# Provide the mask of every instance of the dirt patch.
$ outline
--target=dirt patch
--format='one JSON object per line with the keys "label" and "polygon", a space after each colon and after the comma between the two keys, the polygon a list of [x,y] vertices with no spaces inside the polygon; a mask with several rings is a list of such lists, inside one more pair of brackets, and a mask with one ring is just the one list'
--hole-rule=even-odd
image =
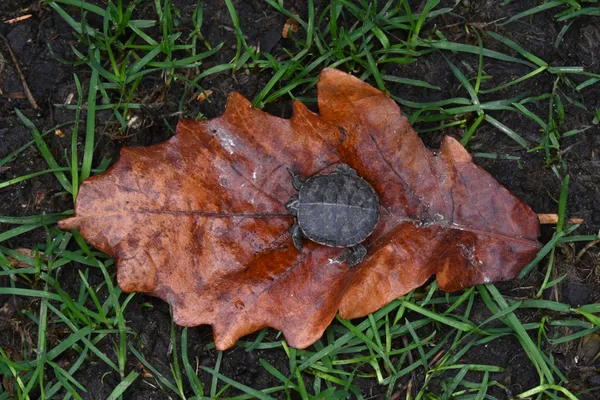
{"label": "dirt patch", "polygon": [[[71,46],[76,41],[67,23],[49,8],[36,1],[7,0],[0,3],[0,21],[30,12],[33,18],[14,24],[0,24],[0,31],[15,52],[30,89],[41,108],[35,111],[23,96],[23,87],[3,42],[0,47],[6,61],[0,82],[0,159],[29,142],[32,138],[13,110],[20,109],[43,132],[59,124],[71,122],[75,114],[55,105],[64,103],[75,90],[72,73],[77,73],[84,83],[89,79],[89,71],[59,62],[56,57],[73,61]],[[578,18],[555,49],[554,42],[561,26],[548,12],[498,28],[488,23],[515,14],[532,6],[531,2],[513,2],[505,8],[496,1],[471,1],[469,8],[462,1],[453,12],[436,19],[435,25],[449,40],[477,45],[476,37],[465,32],[464,23],[479,24],[486,49],[512,52],[486,34],[486,30],[495,31],[516,42],[553,66],[584,66],[588,72],[600,72],[600,26],[598,18]],[[592,123],[595,110],[600,108],[600,85],[592,85],[579,92],[565,86],[565,94],[585,104],[586,110],[566,101],[564,131],[588,127],[587,131],[561,140],[561,161],[571,176],[569,195],[569,214],[586,220],[577,232],[589,234],[600,231],[600,214],[597,203],[600,196],[600,127]],[[556,212],[561,182],[547,165],[541,152],[529,153],[505,135],[489,125],[482,125],[469,144],[470,152],[506,154],[520,156],[519,160],[477,158],[478,163],[537,212]],[[165,140],[176,123],[183,86],[173,85],[162,100],[155,92],[161,77],[149,76],[140,85],[136,101],[147,100],[139,115],[143,123],[123,135],[109,123],[108,113],[98,115],[96,163],[105,157],[117,158],[122,145],[148,145]],[[444,55],[470,76],[477,70],[477,56],[437,52],[427,56],[408,66],[387,63],[384,73],[423,80],[442,87],[440,92],[403,85],[387,85],[391,92],[405,100],[427,102],[468,95],[458,83],[445,60]],[[171,317],[167,303],[138,294],[126,309],[127,326],[135,333],[134,344],[162,374],[169,377],[173,351],[170,341]],[[48,174],[0,190],[0,215],[20,216],[63,211],[72,207],[54,176]],[[475,348],[462,358],[465,363],[493,359],[495,363],[506,367],[505,372],[489,378],[499,380],[514,394],[537,385],[537,374],[516,339],[507,337]],[[600,301],[597,282],[598,250],[593,248],[577,259],[579,247],[560,253],[557,271],[569,275],[552,294],[573,306]],[[233,1],[248,44],[261,46],[275,57],[285,57],[284,47],[293,48],[293,41],[277,38],[287,18],[262,1]],[[186,116],[216,117],[222,113],[228,93],[237,91],[252,99],[272,77],[272,71],[243,70],[235,74],[224,73],[201,80],[202,86],[213,91],[208,101],[186,103]],[[281,384],[259,364],[259,359],[266,360],[285,375],[289,374],[288,358],[282,349],[247,352],[239,347],[223,353],[220,373],[257,390]],[[230,62],[235,55],[236,38],[228,11],[222,0],[205,1],[203,35],[213,46],[223,42],[223,49],[204,63],[203,69]],[[74,377],[88,389],[87,399],[105,399],[120,380],[103,362],[92,359]],[[573,361],[581,349],[574,347],[556,349],[556,363],[578,390],[587,387],[597,376],[585,365]],[[218,354],[208,346],[212,339],[210,327],[188,329],[189,357],[194,366],[214,367]],[[1,182],[46,168],[44,159],[33,145],[0,171]],[[499,92],[482,96],[482,102],[507,98],[525,91],[531,96],[552,91],[554,79],[546,74]],[[523,65],[486,59],[483,73],[492,77],[489,88],[526,74],[530,70]],[[540,129],[531,120],[508,111],[494,111],[489,114],[522,134],[525,139],[536,145]],[[137,380],[127,393],[131,399],[163,399],[168,397],[153,378]],[[524,283],[516,281],[499,286],[511,296],[532,297],[544,277],[535,270]],[[65,150],[70,148],[70,134],[62,137],[51,131],[45,138],[54,156],[63,163]],[[45,240],[44,230],[36,230],[3,243],[8,248],[30,247]],[[181,12],[181,31],[189,31],[196,1],[173,1]],[[366,394],[380,399],[385,390],[373,380],[358,379],[355,383]],[[426,133],[421,136],[429,146],[437,148],[443,135],[461,136],[464,131],[450,128],[440,133]],[[290,117],[290,101],[282,100],[266,106],[266,112],[285,117]],[[67,289],[75,291],[79,287],[77,270],[71,269],[60,273]],[[14,335],[3,329],[0,342],[3,348],[14,345]],[[116,362],[113,345],[106,342],[100,349]],[[547,115],[547,105],[532,106],[532,111],[541,116]],[[199,378],[206,387],[210,387],[211,375],[202,371]],[[296,11],[305,17],[307,13],[302,1],[295,1]],[[144,368],[130,355],[130,367],[142,372]],[[546,240],[552,235],[552,228],[544,228],[542,240]],[[63,362],[72,362],[78,354],[65,354]],[[269,330],[266,338],[276,341],[276,332]],[[10,314],[17,323],[25,320]],[[8,285],[8,278],[2,278],[1,285]],[[399,382],[399,387],[406,387],[406,379]],[[453,6],[456,1],[447,1],[445,6]],[[426,128],[428,124],[417,124],[417,128]],[[522,318],[535,320],[535,314]],[[415,111],[405,108],[407,115]],[[182,329],[176,328],[178,338]]]}

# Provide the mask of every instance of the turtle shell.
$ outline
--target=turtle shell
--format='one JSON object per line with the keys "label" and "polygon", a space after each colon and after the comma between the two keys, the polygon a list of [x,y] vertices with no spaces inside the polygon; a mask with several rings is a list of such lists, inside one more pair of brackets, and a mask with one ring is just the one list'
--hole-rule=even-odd
{"label": "turtle shell", "polygon": [[338,247],[351,247],[365,240],[373,231],[379,219],[379,199],[375,191],[369,183],[354,174],[340,173],[334,173],[327,175],[312,176],[300,187],[297,215],[297,222],[304,235],[315,242],[329,246]]}

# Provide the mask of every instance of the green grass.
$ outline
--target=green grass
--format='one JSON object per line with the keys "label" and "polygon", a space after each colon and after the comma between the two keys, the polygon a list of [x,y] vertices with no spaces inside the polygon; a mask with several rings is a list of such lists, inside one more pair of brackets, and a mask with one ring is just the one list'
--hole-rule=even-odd
{"label": "green grass", "polygon": [[[332,0],[319,4],[308,0],[306,15],[298,16],[280,0],[264,0],[277,12],[298,22],[300,29],[281,60],[248,45],[234,0],[224,2],[236,40],[236,51],[230,63],[203,65],[225,46],[208,42],[203,35],[203,24],[208,18],[200,2],[193,12],[191,33],[177,29],[183,17],[170,0],[154,0],[152,16],[139,16],[140,2],[109,1],[104,8],[82,0],[47,0],[49,7],[69,24],[77,38],[70,63],[79,67],[74,78],[78,105],[56,105],[73,111],[72,129],[70,153],[61,157],[51,152],[45,140],[54,128],[42,133],[22,111],[15,111],[34,140],[0,160],[0,167],[10,164],[34,144],[47,164],[37,172],[0,182],[0,189],[9,190],[13,185],[46,174],[54,174],[63,191],[75,201],[81,181],[106,169],[109,160],[97,160],[96,112],[109,109],[118,129],[126,131],[131,121],[131,111],[143,107],[139,84],[148,75],[162,82],[160,99],[165,100],[175,85],[181,85],[178,105],[181,116],[193,116],[188,102],[204,91],[200,80],[213,74],[251,71],[272,72],[270,80],[252,99],[258,108],[280,99],[312,102],[318,74],[326,66],[350,71],[389,94],[408,112],[410,121],[422,135],[452,127],[463,135],[461,143],[468,148],[483,129],[506,136],[515,143],[515,153],[472,152],[477,157],[519,161],[524,151],[542,154],[545,165],[557,176],[557,187],[547,190],[561,193],[556,203],[560,220],[552,238],[520,275],[524,277],[540,267],[546,276],[531,298],[517,300],[488,284],[453,294],[440,293],[435,283],[399,298],[361,321],[336,320],[321,339],[307,350],[295,350],[266,329],[237,343],[239,350],[265,355],[275,352],[289,359],[285,371],[259,357],[260,368],[272,377],[273,387],[253,388],[222,373],[228,356],[218,351],[214,367],[199,366],[189,348],[188,330],[171,325],[169,369],[154,366],[144,355],[144,344],[127,324],[128,306],[135,295],[125,295],[115,283],[114,261],[89,247],[78,234],[59,231],[55,223],[73,211],[24,217],[0,216],[0,275],[11,276],[10,286],[0,288],[0,295],[15,295],[28,303],[19,313],[27,321],[32,337],[15,350],[0,349],[0,370],[10,389],[0,393],[0,398],[82,398],[88,391],[77,379],[77,372],[91,365],[120,382],[111,388],[110,399],[125,398],[124,393],[144,381],[164,391],[171,398],[209,398],[262,399],[300,397],[304,399],[369,398],[360,388],[365,381],[379,384],[388,399],[398,393],[413,399],[492,399],[491,391],[521,398],[577,398],[553,360],[552,347],[575,342],[600,329],[600,304],[588,304],[575,309],[544,296],[566,277],[555,274],[561,247],[571,242],[595,242],[599,235],[578,235],[566,221],[570,175],[562,156],[563,139],[583,132],[586,128],[566,130],[569,107],[587,108],[583,90],[600,82],[600,77],[577,66],[554,66],[500,33],[505,25],[534,21],[539,12],[550,12],[562,28],[556,39],[557,46],[573,22],[582,16],[600,15],[593,2],[569,0],[544,2],[496,24],[498,29],[480,30],[469,28],[473,41],[455,42],[446,39],[443,29],[431,29],[439,16],[453,11],[436,0],[426,1],[420,13],[407,2],[379,2]],[[519,344],[538,374],[538,384],[515,393],[493,378],[505,368],[491,359],[468,365],[461,360],[475,348],[509,337]],[[460,94],[429,103],[402,98],[403,87],[435,92],[447,89],[428,81],[390,75],[385,68],[389,63],[407,65],[440,54]],[[486,73],[488,62],[497,60],[522,67],[524,75],[502,83]],[[46,241],[33,245],[31,254],[23,254],[3,245],[36,229],[44,231]],[[552,91],[535,93],[519,91],[521,85],[543,77],[553,81]],[[510,113],[517,113],[537,127],[537,132],[523,132],[504,121]],[[77,270],[77,285],[61,280],[64,270]],[[484,322],[473,313],[474,304],[487,309]],[[67,366],[55,362],[67,351],[74,356]],[[525,310],[536,310],[535,319],[521,319]],[[476,68],[459,61],[462,57],[477,60]],[[403,393],[406,381],[413,389],[411,398]],[[85,138],[81,147],[77,138],[82,130]],[[60,337],[48,336],[59,327]],[[15,268],[9,257],[22,263]],[[215,351],[212,343],[204,350]],[[143,378],[146,370],[153,378]]]}

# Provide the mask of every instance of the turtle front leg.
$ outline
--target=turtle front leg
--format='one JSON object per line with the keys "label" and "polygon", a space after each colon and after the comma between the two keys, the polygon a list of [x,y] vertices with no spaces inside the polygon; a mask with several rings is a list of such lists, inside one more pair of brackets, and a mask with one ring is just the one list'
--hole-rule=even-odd
{"label": "turtle front leg", "polygon": [[362,262],[365,257],[367,253],[367,250],[364,245],[360,244],[345,249],[342,256],[345,260],[350,268],[351,268]]}
{"label": "turtle front leg", "polygon": [[286,168],[292,179],[292,184],[295,189],[299,191],[301,187],[305,180],[305,178],[301,176],[302,175],[296,173],[292,170],[290,168]]}
{"label": "turtle front leg", "polygon": [[298,223],[297,223],[292,226],[291,231],[292,240],[295,248],[300,252],[302,252],[302,243],[301,243],[303,235],[299,225]]}
{"label": "turtle front leg", "polygon": [[[296,222],[291,228],[291,234],[293,242],[295,248],[300,252],[302,251],[302,245],[301,241],[303,236],[302,232],[298,223]],[[293,195],[290,199],[286,204],[286,207],[290,212],[293,216],[297,216],[298,209],[299,205],[299,199],[298,195]]]}

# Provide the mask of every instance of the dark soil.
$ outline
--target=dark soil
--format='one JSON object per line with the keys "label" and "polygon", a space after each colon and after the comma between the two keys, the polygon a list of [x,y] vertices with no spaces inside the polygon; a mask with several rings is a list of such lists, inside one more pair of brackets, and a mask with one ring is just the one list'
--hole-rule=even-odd
{"label": "dark soil", "polygon": [[[74,92],[73,73],[77,73],[84,84],[89,78],[89,71],[58,62],[56,57],[74,60],[70,46],[77,43],[67,23],[47,6],[40,6],[38,0],[5,0],[0,3],[0,21],[31,12],[33,18],[14,24],[0,24],[0,31],[15,52],[30,89],[40,108],[36,111],[24,97],[23,88],[4,42],[0,42],[0,51],[6,60],[0,79],[0,159],[31,140],[31,136],[13,111],[18,108],[43,131],[74,119],[74,113],[54,106],[63,103]],[[591,85],[580,93],[573,91],[566,94],[587,105],[587,111],[565,102],[564,130],[592,128],[562,141],[562,159],[571,176],[568,206],[569,214],[586,220],[577,232],[591,235],[600,229],[600,127],[592,124],[594,111],[600,107],[600,85]],[[561,183],[550,168],[546,167],[542,152],[528,153],[504,134],[484,123],[471,141],[469,151],[521,155],[521,161],[477,158],[478,163],[538,213],[556,213]],[[548,12],[536,16],[531,24],[527,18],[500,28],[491,24],[481,29],[495,30],[555,66],[584,66],[588,72],[600,72],[600,19],[579,17],[572,25],[556,50],[553,44],[561,27]],[[148,78],[140,88],[137,101],[146,98],[146,108],[139,112],[143,123],[123,136],[100,112],[96,135],[100,138],[95,159],[99,162],[104,157],[118,158],[118,149],[125,145],[147,145],[162,141],[172,135],[166,125],[175,126],[179,101],[184,87],[173,85],[163,103],[153,92],[159,78]],[[150,363],[166,376],[170,376],[171,349],[170,340],[171,318],[167,303],[138,294],[126,309],[127,326],[136,332],[135,343]],[[54,176],[46,175],[0,190],[0,215],[19,216],[63,211],[72,207]],[[537,385],[537,374],[516,338],[506,337],[469,350],[463,361],[477,363],[487,359],[506,368],[506,372],[489,377],[498,380],[514,394]],[[442,87],[442,91],[430,91],[408,86],[388,86],[392,93],[404,99],[425,102],[466,95],[440,53],[434,53],[407,67],[388,64],[384,72],[404,77],[422,79]],[[574,306],[600,301],[597,279],[598,250],[593,248],[577,260],[574,247],[565,246],[559,253],[557,273],[567,273],[568,277],[553,292],[553,296]],[[498,0],[471,1],[468,9],[461,1],[454,12],[435,19],[437,27],[452,41],[477,44],[476,36],[465,34],[464,23],[482,24],[511,16],[538,3],[531,1],[514,1],[504,8]],[[276,56],[284,56],[283,47],[292,47],[294,43],[277,37],[287,19],[260,0],[246,1],[234,1],[243,31],[249,44],[259,44]],[[259,390],[279,383],[259,365],[258,359],[265,359],[285,375],[289,373],[288,357],[280,350],[246,351],[238,347],[223,353],[221,374]],[[201,113],[210,118],[222,114],[228,92],[237,91],[252,99],[271,77],[272,72],[244,71],[235,74],[224,73],[202,80],[202,86],[213,91],[209,101],[189,103],[188,116]],[[229,14],[222,0],[205,1],[203,34],[211,44],[225,43],[223,49],[205,63],[203,68],[229,62],[234,56],[236,43]],[[598,380],[593,367],[582,362],[577,344],[554,349],[555,362],[570,380],[569,387],[576,392]],[[103,363],[91,361],[78,371],[76,379],[88,388],[87,399],[104,399],[120,381]],[[192,363],[214,368],[217,352],[206,348],[212,339],[210,327],[189,328],[189,356]],[[0,172],[0,182],[46,168],[45,161],[33,145]],[[506,98],[526,90],[534,95],[551,91],[554,82],[549,75],[541,75],[505,91],[482,97],[483,101]],[[484,73],[495,77],[489,88],[511,80],[529,71],[526,66],[486,59]],[[493,116],[524,135],[529,142],[536,143],[539,131],[531,121],[510,112],[490,112]],[[535,271],[525,280],[498,285],[507,296],[531,297],[543,279],[542,272]],[[169,399],[153,378],[138,379],[128,393],[130,399]],[[28,247],[45,241],[44,231],[39,229],[4,243],[9,248]],[[63,164],[65,151],[70,145],[70,135],[61,137],[51,132],[45,139],[55,156]],[[180,29],[189,31],[196,0],[175,0],[183,18]],[[446,56],[462,69],[477,71],[477,58],[446,52]],[[356,384],[367,397],[376,398],[385,391],[373,380],[357,380]],[[66,269],[59,274],[66,289],[76,290],[80,285],[76,269]],[[289,100],[282,100],[266,106],[266,111],[289,118]],[[437,147],[443,134],[458,136],[463,132],[450,129],[442,133],[424,134],[423,139],[429,146]],[[486,48],[511,53],[485,33],[483,39]],[[14,345],[14,333],[3,331],[0,344],[4,348]],[[304,2],[297,0],[285,4],[305,16]],[[518,314],[526,322],[540,319],[534,312]],[[114,348],[109,342],[101,349],[115,360]],[[200,378],[210,388],[210,374],[201,371]],[[546,240],[552,235],[552,228],[544,228],[542,240]],[[542,116],[547,115],[547,106],[531,110]],[[483,305],[477,305],[482,321],[487,317]],[[131,367],[143,371],[130,354]],[[276,332],[270,329],[267,337],[275,340]],[[457,1],[446,1],[446,6],[453,6]],[[0,232],[8,228],[0,225]]]}

